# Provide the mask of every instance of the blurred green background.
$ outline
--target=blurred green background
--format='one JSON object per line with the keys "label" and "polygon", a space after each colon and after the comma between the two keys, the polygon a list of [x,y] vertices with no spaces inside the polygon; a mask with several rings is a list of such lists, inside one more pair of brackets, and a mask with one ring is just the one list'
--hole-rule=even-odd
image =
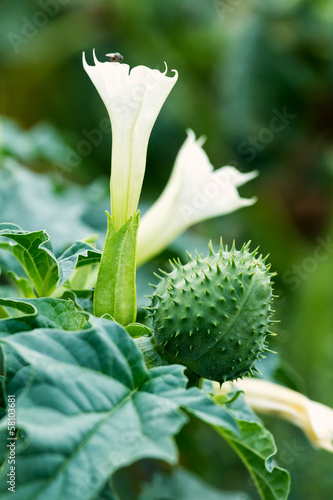
{"label": "blurred green background", "polygon": [[[169,177],[175,157],[185,138],[185,129],[191,127],[198,136],[207,135],[205,147],[213,166],[234,165],[242,171],[259,170],[260,176],[240,190],[244,197],[258,196],[255,206],[193,227],[159,258],[139,271],[139,297],[142,302],[153,270],[162,265],[168,256],[196,248],[203,251],[209,238],[218,243],[221,234],[227,244],[235,239],[238,246],[249,239],[265,254],[269,253],[280,297],[276,302],[276,317],[281,320],[273,346],[283,360],[272,376],[301,390],[313,399],[333,407],[333,219],[332,214],[333,170],[333,2],[326,0],[159,0],[134,2],[130,0],[2,0],[0,24],[0,98],[2,158],[0,219],[18,223],[25,229],[41,229],[40,223],[57,238],[59,248],[70,243],[72,238],[104,231],[110,161],[111,134],[105,127],[107,113],[101,100],[82,67],[81,58],[84,50],[91,65],[94,46],[99,60],[105,60],[105,53],[119,51],[131,66],[141,64],[162,70],[166,61],[169,68],[179,70],[179,79],[162,110],[151,135],[142,201],[143,210],[158,196]],[[292,474],[291,500],[330,500],[333,488],[332,475],[333,457],[325,452],[313,450],[299,431],[288,424],[265,418],[275,436],[280,452],[280,464],[290,469]],[[237,458],[206,429],[194,423],[179,435],[182,463],[218,488],[246,490],[257,498]],[[38,188],[32,201],[24,188],[31,180],[23,179],[19,199],[12,199],[7,183],[18,164],[25,165],[32,171],[48,173],[52,181],[49,187]],[[60,202],[56,211],[39,209],[52,196],[47,189],[58,194]],[[120,473],[118,479],[124,498],[133,499],[135,495]],[[134,481],[153,467],[144,463],[130,469]],[[272,117],[284,114],[281,130],[271,131]],[[272,373],[272,363],[265,368]]]}

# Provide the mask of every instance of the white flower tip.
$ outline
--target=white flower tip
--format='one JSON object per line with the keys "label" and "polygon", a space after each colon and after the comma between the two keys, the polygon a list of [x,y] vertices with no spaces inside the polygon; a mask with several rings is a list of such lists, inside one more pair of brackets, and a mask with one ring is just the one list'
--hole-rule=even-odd
{"label": "white flower tip", "polygon": [[207,139],[206,136],[202,136],[197,139],[196,140],[196,136],[193,130],[189,128],[187,130],[186,128],[187,138],[193,142],[196,142],[201,148]]}
{"label": "white flower tip", "polygon": [[236,168],[232,166],[227,165],[227,166],[222,167],[215,172],[222,172],[228,177],[230,181],[234,186],[238,188],[239,187],[250,181],[259,175],[259,171],[257,170],[253,170],[255,171],[245,173],[241,172]]}
{"label": "white flower tip", "polygon": [[[175,74],[171,77],[176,79],[178,79],[178,71],[174,69],[170,70]],[[162,73],[164,77],[165,75],[166,77],[166,74],[168,70],[167,64],[165,60],[164,63],[165,67],[165,71]]]}
{"label": "white flower tip", "polygon": [[244,182],[247,182],[255,178],[260,174],[259,170],[253,170],[253,171],[243,174],[244,176]]}
{"label": "white flower tip", "polygon": [[178,77],[178,71],[176,69],[172,69],[171,72],[174,73],[173,78],[175,78],[177,81]]}
{"label": "white flower tip", "polygon": [[93,50],[93,57],[95,65],[97,65],[99,62],[96,56],[95,47]]}
{"label": "white flower tip", "polygon": [[208,138],[204,135],[200,137],[197,140],[197,144],[201,147],[203,146],[207,139]]}
{"label": "white flower tip", "polygon": [[243,205],[246,206],[250,206],[256,203],[258,199],[257,196],[253,196],[253,197],[249,199],[245,198],[242,198],[243,202]]}
{"label": "white flower tip", "polygon": [[[82,54],[82,59],[83,65],[85,69],[88,67],[92,67],[92,65],[89,65],[86,60],[86,55],[84,50]],[[95,53],[95,49],[93,49],[93,56],[95,64],[99,62],[96,57]]]}
{"label": "white flower tip", "polygon": [[194,131],[192,129],[188,128],[187,130],[186,128],[186,133],[188,138],[194,141],[196,140],[196,137]]}
{"label": "white flower tip", "polygon": [[89,75],[91,66],[88,64],[86,60],[86,55],[84,51],[82,54],[82,61],[83,67],[87,74]]}

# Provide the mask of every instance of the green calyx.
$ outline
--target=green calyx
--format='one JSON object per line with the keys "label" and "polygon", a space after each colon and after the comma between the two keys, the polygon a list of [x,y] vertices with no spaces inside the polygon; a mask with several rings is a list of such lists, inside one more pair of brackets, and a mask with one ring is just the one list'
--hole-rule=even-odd
{"label": "green calyx", "polygon": [[271,279],[273,275],[261,255],[257,257],[257,251],[249,253],[249,243],[237,251],[234,246],[229,251],[221,244],[219,252],[215,253],[211,243],[209,247],[209,253],[207,257],[197,254],[194,259],[189,254],[189,262],[183,266],[180,262],[174,262],[172,272],[163,274],[151,297],[151,306],[147,308],[152,318],[154,333],[154,338],[158,348],[175,363],[183,364],[195,374],[201,377],[220,382],[232,380],[253,372],[255,363],[267,350],[265,339],[268,334],[271,321],[272,284]]}

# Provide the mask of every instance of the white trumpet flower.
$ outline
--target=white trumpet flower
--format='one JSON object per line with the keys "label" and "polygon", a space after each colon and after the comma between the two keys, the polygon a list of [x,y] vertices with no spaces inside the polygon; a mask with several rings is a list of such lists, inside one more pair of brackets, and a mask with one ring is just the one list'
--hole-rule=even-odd
{"label": "white trumpet flower", "polygon": [[83,66],[104,102],[110,117],[112,129],[112,160],[111,183],[111,213],[115,228],[119,229],[128,219],[136,213],[142,186],[145,170],[148,141],[153,126],[163,104],[178,78],[178,73],[173,69],[174,75],[170,77],[166,76],[167,68],[164,73],[141,66],[134,67],[131,71],[129,65],[118,62],[121,58],[111,57],[111,62],[101,62],[97,60],[94,50],[93,56],[95,65],[91,66],[87,63],[83,52]]}
{"label": "white trumpet flower", "polygon": [[227,166],[214,170],[202,146],[205,140],[202,136],[197,141],[193,130],[187,130],[188,135],[177,156],[171,176],[162,194],[142,218],[139,229],[137,252],[137,264],[140,265],[161,251],[190,226],[203,220],[229,213],[246,206],[252,205],[256,201],[255,197],[251,199],[244,199],[240,197],[237,188],[257,176],[259,172],[241,173],[235,167]]}
{"label": "white trumpet flower", "polygon": [[274,383],[264,380],[253,378],[245,378],[237,380],[233,383],[229,383],[223,384],[221,389],[219,383],[214,383],[215,394],[226,394],[232,390],[232,385],[235,384],[238,389],[244,391],[244,397],[248,404],[256,411],[279,416],[291,422],[302,429],[314,446],[322,448],[333,453],[333,410],[323,404],[310,400],[305,396],[295,391]]}

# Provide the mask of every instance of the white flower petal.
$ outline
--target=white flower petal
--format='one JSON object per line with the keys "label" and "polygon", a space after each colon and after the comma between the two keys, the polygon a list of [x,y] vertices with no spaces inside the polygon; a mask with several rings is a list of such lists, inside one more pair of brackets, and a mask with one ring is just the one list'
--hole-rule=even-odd
{"label": "white flower petal", "polygon": [[145,170],[147,146],[152,128],[164,102],[177,80],[178,74],[175,69],[172,77],[166,76],[167,67],[164,73],[142,66],[138,66],[132,69],[126,64],[115,62],[100,62],[93,51],[94,65],[88,65],[83,53],[83,66],[104,102],[110,116],[112,128],[112,158],[111,191],[112,217],[117,229],[130,218],[136,212],[141,191]]}
{"label": "white flower petal", "polygon": [[[245,379],[235,381],[236,387],[244,392],[244,396],[249,405],[258,412],[276,415],[288,420],[302,429],[314,445],[333,452],[333,410],[323,404],[312,401],[305,396],[295,391],[271,382],[254,378],[243,378]],[[219,383],[214,383],[215,393],[218,394],[231,392],[232,384],[230,383],[223,384],[221,389]]]}
{"label": "white flower petal", "polygon": [[200,137],[197,141],[193,130],[187,130],[188,135],[176,158],[175,165],[168,183],[158,200],[148,211],[141,220],[138,237],[137,261],[139,265],[158,253],[190,226],[206,219],[226,214],[256,202],[256,198],[248,199],[241,198],[236,187],[255,177],[257,172],[242,174],[234,168],[229,166],[221,168],[215,171],[202,147],[205,139]]}
{"label": "white flower petal", "polygon": [[235,187],[239,187],[251,180],[255,178],[259,175],[259,171],[256,170],[251,172],[245,173],[243,173],[238,170],[234,167],[230,166],[226,166],[224,167],[223,167],[225,174],[229,179],[232,179],[232,182]]}

